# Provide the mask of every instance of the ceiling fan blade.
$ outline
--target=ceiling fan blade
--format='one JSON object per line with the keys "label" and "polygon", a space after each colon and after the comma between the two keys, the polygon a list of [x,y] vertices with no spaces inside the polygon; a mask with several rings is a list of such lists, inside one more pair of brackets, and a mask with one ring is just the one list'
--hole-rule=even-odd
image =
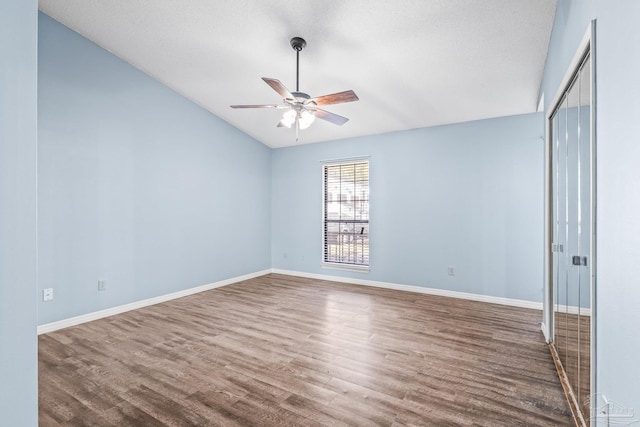
{"label": "ceiling fan blade", "polygon": [[232,105],[229,107],[234,108],[277,108],[275,109],[289,108],[289,107],[285,105],[273,104],[264,104],[260,105]]}
{"label": "ceiling fan blade", "polygon": [[346,123],[349,119],[345,117],[317,108],[310,108],[311,111],[314,111],[316,117],[323,120],[330,122],[337,125],[342,125]]}
{"label": "ceiling fan blade", "polygon": [[294,97],[291,93],[279,80],[270,78],[263,77],[262,79],[279,94],[284,98],[287,99],[293,99]]}
{"label": "ceiling fan blade", "polygon": [[341,92],[327,95],[320,96],[310,99],[309,102],[315,102],[316,105],[325,105],[345,103],[349,102],[358,101],[359,99],[353,90],[349,90]]}

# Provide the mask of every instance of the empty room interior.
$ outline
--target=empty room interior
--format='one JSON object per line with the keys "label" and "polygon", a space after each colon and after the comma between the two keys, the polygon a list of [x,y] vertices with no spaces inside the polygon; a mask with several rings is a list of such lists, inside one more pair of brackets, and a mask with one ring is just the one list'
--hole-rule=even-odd
{"label": "empty room interior", "polygon": [[0,426],[374,425],[593,426],[640,424],[640,282],[640,107],[639,2],[629,0],[338,1],[198,1],[5,0],[0,8],[0,95]]}

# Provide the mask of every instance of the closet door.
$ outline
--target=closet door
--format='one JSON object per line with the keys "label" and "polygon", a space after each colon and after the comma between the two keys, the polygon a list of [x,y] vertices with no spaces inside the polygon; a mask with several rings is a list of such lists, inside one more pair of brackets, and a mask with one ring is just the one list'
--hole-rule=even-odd
{"label": "closet door", "polygon": [[588,57],[581,69],[579,76],[579,184],[580,191],[579,219],[579,253],[582,262],[579,268],[578,335],[579,339],[578,344],[578,402],[582,407],[582,414],[589,417],[590,383],[590,375],[591,365],[590,361],[591,337],[591,285],[592,263],[590,256],[592,230],[591,226],[593,219],[591,215],[592,202],[591,197],[591,174],[592,164],[591,131],[591,61]]}
{"label": "closet door", "polygon": [[553,230],[554,252],[553,260],[554,284],[554,345],[561,363],[566,363],[567,355],[567,315],[566,311],[567,303],[567,254],[566,250],[567,244],[567,205],[566,201],[567,177],[567,130],[566,126],[567,118],[567,101],[565,96],[553,118],[552,125],[554,148],[553,166],[554,176],[554,207]]}
{"label": "closet door", "polygon": [[572,394],[572,406],[579,408],[585,417],[589,417],[590,376],[591,368],[590,354],[591,344],[591,249],[593,244],[592,229],[592,202],[591,85],[592,81],[590,56],[587,54],[563,93],[550,120],[552,144],[551,154],[552,190],[553,273],[554,327],[553,344]]}
{"label": "closet door", "polygon": [[580,252],[581,177],[580,170],[580,111],[579,101],[580,96],[579,75],[568,90],[566,102],[566,231],[566,255],[567,274],[566,279],[566,304],[564,308],[566,319],[566,356],[563,364],[568,378],[574,392],[578,397],[579,365],[579,324],[580,276],[582,260]]}

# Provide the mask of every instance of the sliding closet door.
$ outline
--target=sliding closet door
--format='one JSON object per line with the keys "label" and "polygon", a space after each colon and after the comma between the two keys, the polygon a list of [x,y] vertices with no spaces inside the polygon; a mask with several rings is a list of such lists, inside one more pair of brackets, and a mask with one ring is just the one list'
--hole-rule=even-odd
{"label": "sliding closet door", "polygon": [[591,288],[592,260],[590,260],[592,211],[591,189],[592,185],[591,178],[591,91],[591,61],[588,57],[581,69],[579,77],[579,184],[580,191],[579,219],[579,253],[581,257],[581,264],[579,268],[578,330],[579,338],[578,358],[579,363],[578,382],[578,401],[582,408],[582,412],[588,416],[589,412],[590,387],[591,309]]}
{"label": "sliding closet door", "polygon": [[579,330],[578,323],[580,280],[580,266],[581,262],[580,255],[580,185],[579,138],[580,129],[579,112],[579,76],[568,91],[566,105],[566,127],[567,187],[566,194],[567,216],[567,241],[566,252],[568,256],[567,263],[567,279],[566,283],[567,303],[565,310],[567,321],[567,353],[564,366],[572,388],[577,396],[579,372]]}
{"label": "sliding closet door", "polygon": [[591,172],[592,166],[591,123],[591,62],[588,53],[583,59],[559,100],[550,119],[552,146],[551,155],[553,215],[552,221],[553,245],[553,271],[554,327],[553,344],[572,396],[573,406],[580,409],[588,420],[589,412],[590,381],[591,301],[591,262],[590,258],[592,241],[592,198]]}
{"label": "sliding closet door", "polygon": [[565,97],[553,118],[553,126],[552,124],[554,147],[553,165],[554,177],[554,248],[554,287],[555,291],[554,300],[555,304],[554,311],[555,335],[554,344],[560,360],[565,364],[567,357],[567,315],[566,311],[567,303],[567,254],[566,250],[567,242],[567,205],[566,201],[567,179],[567,140],[566,136],[567,132],[566,126],[567,118],[567,101]]}

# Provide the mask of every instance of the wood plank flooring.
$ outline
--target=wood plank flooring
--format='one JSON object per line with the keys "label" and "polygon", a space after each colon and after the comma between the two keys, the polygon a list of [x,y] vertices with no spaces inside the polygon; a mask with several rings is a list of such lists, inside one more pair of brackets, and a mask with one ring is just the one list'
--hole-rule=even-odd
{"label": "wood plank flooring", "polygon": [[464,425],[487,426],[548,426],[571,425],[571,416],[550,355],[539,328],[542,313],[538,311],[428,295],[271,274],[262,277],[39,336],[39,413],[41,426],[339,426]]}

